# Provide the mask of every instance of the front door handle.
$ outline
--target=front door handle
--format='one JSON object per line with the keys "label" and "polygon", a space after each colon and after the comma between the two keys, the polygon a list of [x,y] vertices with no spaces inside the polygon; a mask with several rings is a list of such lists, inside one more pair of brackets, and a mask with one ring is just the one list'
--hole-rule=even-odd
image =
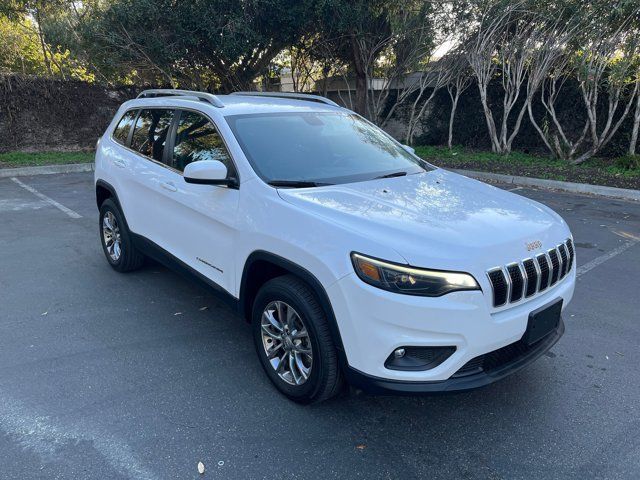
{"label": "front door handle", "polygon": [[120,168],[124,168],[126,167],[126,163],[124,160],[120,159],[114,159],[113,161],[114,165]]}
{"label": "front door handle", "polygon": [[162,188],[171,192],[175,192],[177,191],[177,187],[171,182],[161,182],[160,184]]}

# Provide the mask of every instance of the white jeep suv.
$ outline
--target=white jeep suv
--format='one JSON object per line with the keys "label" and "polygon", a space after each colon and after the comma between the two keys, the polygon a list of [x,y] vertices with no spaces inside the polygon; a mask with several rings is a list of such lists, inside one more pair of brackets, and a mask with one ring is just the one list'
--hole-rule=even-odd
{"label": "white jeep suv", "polygon": [[251,324],[257,354],[267,375],[279,390],[293,400],[305,403],[320,401],[337,393],[345,379],[352,385],[371,392],[417,393],[465,390],[485,385],[522,368],[547,351],[565,331],[560,314],[572,298],[575,281],[575,254],[570,231],[561,217],[542,204],[430,165],[363,118],[325,98],[301,94],[240,93],[222,96],[178,90],[149,90],[122,105],[96,148],[95,185],[100,217],[100,237],[108,263],[119,272],[135,270],[147,255],[206,282]]}

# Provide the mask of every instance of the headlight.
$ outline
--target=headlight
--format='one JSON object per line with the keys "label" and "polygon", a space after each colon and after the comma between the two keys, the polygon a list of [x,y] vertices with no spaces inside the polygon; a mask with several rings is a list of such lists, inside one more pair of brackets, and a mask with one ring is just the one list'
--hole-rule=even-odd
{"label": "headlight", "polygon": [[353,252],[351,258],[356,272],[360,279],[369,284],[382,289],[402,294],[434,297],[441,296],[454,291],[467,290],[479,290],[480,288],[474,277],[467,273],[420,269],[387,262],[361,255]]}

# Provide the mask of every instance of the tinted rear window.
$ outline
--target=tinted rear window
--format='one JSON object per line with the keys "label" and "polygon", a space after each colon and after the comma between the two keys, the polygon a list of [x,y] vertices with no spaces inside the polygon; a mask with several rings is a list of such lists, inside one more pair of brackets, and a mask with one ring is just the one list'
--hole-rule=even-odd
{"label": "tinted rear window", "polygon": [[173,116],[173,111],[162,109],[144,109],[141,112],[136,123],[131,144],[131,148],[143,155],[158,161],[162,162],[164,148]]}
{"label": "tinted rear window", "polygon": [[125,113],[114,130],[113,135],[114,140],[123,145],[126,145],[131,126],[132,126],[136,115],[138,110],[132,110]]}

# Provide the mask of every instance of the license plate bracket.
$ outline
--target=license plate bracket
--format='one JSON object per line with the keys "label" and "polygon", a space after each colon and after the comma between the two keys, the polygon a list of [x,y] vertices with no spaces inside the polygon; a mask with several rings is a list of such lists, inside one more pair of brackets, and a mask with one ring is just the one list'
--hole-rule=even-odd
{"label": "license plate bracket", "polygon": [[561,298],[539,308],[529,314],[527,328],[522,338],[527,345],[531,345],[542,339],[556,329],[560,322],[563,299]]}

